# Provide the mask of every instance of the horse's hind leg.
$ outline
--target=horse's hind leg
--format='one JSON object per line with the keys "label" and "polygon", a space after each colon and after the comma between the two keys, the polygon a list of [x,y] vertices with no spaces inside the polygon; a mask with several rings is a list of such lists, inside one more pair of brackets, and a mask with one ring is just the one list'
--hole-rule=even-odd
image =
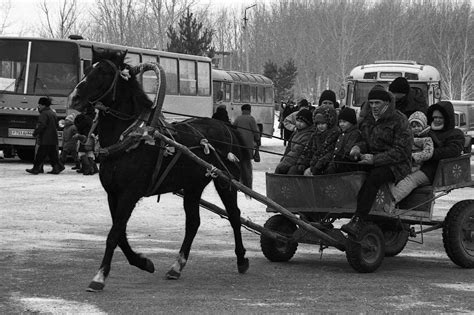
{"label": "horse's hind leg", "polygon": [[239,273],[244,273],[248,270],[249,266],[249,260],[245,256],[246,251],[243,244],[241,232],[241,227],[240,216],[241,212],[238,207],[237,200],[237,190],[234,188],[224,184],[222,188],[222,183],[215,180],[215,186],[217,191],[226,209],[228,216],[229,221],[233,229],[235,242],[235,252],[237,259],[237,264]]}
{"label": "horse's hind leg", "polygon": [[107,237],[105,253],[100,267],[97,273],[88,287],[87,290],[93,292],[100,291],[104,288],[106,279],[111,269],[111,262],[115,248],[120,245],[130,263],[138,266],[142,269],[149,271],[154,270],[153,264],[146,258],[134,252],[131,248],[126,237],[126,226],[137,201],[138,201],[138,197],[127,195],[129,196],[124,196],[119,199],[110,194],[108,195],[109,207],[111,212],[113,224]]}
{"label": "horse's hind leg", "polygon": [[185,190],[183,200],[186,219],[185,226],[185,236],[178,256],[176,260],[173,264],[170,269],[166,274],[166,279],[175,280],[179,279],[181,272],[185,265],[189,256],[190,250],[194,239],[200,225],[199,203],[203,189],[193,190],[194,191]]}

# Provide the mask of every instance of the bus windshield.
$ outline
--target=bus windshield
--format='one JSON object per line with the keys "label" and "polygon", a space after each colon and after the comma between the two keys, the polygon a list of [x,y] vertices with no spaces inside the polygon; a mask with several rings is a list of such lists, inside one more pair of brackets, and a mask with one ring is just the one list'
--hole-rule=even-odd
{"label": "bus windshield", "polygon": [[[391,82],[362,82],[358,81],[360,82],[355,82],[354,94],[352,106],[359,107],[365,102],[367,101],[368,94],[371,89],[376,85],[382,85],[387,90]],[[409,82],[411,89],[418,89],[422,91],[424,95],[426,101],[428,98],[428,85],[425,83]]]}
{"label": "bus windshield", "polygon": [[78,49],[76,45],[72,43],[64,43],[49,41],[31,41],[31,48],[29,66],[27,61],[29,40],[20,40],[0,39],[0,93],[7,93],[37,95],[60,96],[66,96],[70,94],[78,82]]}

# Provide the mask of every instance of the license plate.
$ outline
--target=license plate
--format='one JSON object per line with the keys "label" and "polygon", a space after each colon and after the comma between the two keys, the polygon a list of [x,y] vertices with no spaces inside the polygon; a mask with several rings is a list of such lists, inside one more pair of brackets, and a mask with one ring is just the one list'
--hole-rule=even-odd
{"label": "license plate", "polygon": [[8,135],[11,137],[16,137],[29,138],[33,138],[33,134],[32,136],[34,130],[32,129],[23,129],[9,128],[8,131]]}

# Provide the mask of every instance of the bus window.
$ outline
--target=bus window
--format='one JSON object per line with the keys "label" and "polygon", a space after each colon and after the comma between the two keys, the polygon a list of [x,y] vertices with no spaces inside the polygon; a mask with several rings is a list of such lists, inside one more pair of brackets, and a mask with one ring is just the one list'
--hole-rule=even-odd
{"label": "bus window", "polygon": [[377,78],[377,72],[367,72],[369,73],[365,73],[363,79],[371,79],[376,80]]}
{"label": "bus window", "polygon": [[196,95],[196,75],[195,62],[187,60],[180,60],[179,63],[180,94],[185,95]]}
{"label": "bus window", "polygon": [[[156,75],[154,71],[147,71],[143,74],[142,81],[142,85],[145,92],[146,93],[156,93],[156,79],[157,81]],[[157,62],[157,56],[145,55],[146,54],[142,55],[142,63],[148,63]]]}
{"label": "bus window", "polygon": [[257,89],[257,102],[260,103],[264,103],[264,87],[260,86],[258,86]]}
{"label": "bus window", "polygon": [[83,71],[82,75],[85,75],[88,70],[91,66],[91,60],[81,60],[82,64],[82,71]]}
{"label": "bus window", "polygon": [[178,60],[173,58],[162,57],[161,56],[159,61],[163,68],[165,72],[166,78],[166,93],[169,94],[174,94],[174,95],[178,94]]}
{"label": "bus window", "polygon": [[256,86],[250,86],[250,102],[252,103],[256,103],[257,99],[257,90]]}
{"label": "bus window", "polygon": [[272,104],[273,102],[273,88],[269,87],[266,87],[265,90],[265,103],[268,104]]}
{"label": "bus window", "polygon": [[234,84],[234,102],[240,102],[241,100],[241,85],[239,84]]}
{"label": "bus window", "polygon": [[418,74],[414,73],[410,73],[406,72],[405,74],[405,78],[408,80],[417,80],[419,79]]}
{"label": "bus window", "polygon": [[231,99],[231,84],[229,83],[225,83],[224,86],[224,101],[229,102]]}
{"label": "bus window", "polygon": [[210,80],[211,82],[210,73],[210,63],[199,62],[197,63],[198,73],[198,95],[200,95],[205,96],[210,95],[211,90],[210,89]]}
{"label": "bus window", "polygon": [[221,82],[213,82],[213,99],[214,103],[218,102],[223,101],[224,96],[223,87],[223,83]]}
{"label": "bus window", "polygon": [[243,86],[242,84],[241,97],[241,101],[244,102],[249,102],[250,98],[250,86],[246,84],[244,84]]}

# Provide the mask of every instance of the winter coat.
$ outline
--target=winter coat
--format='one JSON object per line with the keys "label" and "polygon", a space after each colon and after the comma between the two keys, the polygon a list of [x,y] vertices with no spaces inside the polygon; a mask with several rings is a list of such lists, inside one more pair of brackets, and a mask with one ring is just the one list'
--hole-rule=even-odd
{"label": "winter coat", "polygon": [[73,137],[77,133],[77,129],[73,122],[68,120],[65,120],[65,126],[63,130],[63,150],[66,150],[70,152],[76,150],[76,146],[77,142]]}
{"label": "winter coat", "polygon": [[408,117],[416,111],[420,111],[426,114],[428,107],[425,97],[421,89],[415,87],[411,87],[408,94],[396,102],[396,109],[400,111]]}
{"label": "winter coat", "polygon": [[295,131],[289,141],[289,143],[286,147],[284,155],[281,160],[279,164],[282,165],[292,166],[297,164],[298,159],[301,155],[304,149],[308,143],[311,137],[313,130],[311,127],[308,127],[303,129]]}
{"label": "winter coat", "polygon": [[433,113],[435,110],[439,110],[445,118],[444,123],[444,128],[441,130],[431,130],[430,136],[433,140],[434,146],[433,156],[422,165],[421,169],[427,176],[430,180],[432,182],[434,178],[439,160],[449,158],[460,156],[463,150],[465,140],[463,132],[459,129],[455,128],[455,120],[454,109],[452,103],[448,101],[442,101],[430,106],[427,111],[428,125],[430,125],[433,121]]}
{"label": "winter coat", "polygon": [[215,112],[212,116],[213,119],[221,120],[222,121],[230,124],[231,123],[225,105],[221,105],[217,107]]}
{"label": "winter coat", "polygon": [[57,120],[57,115],[49,106],[45,106],[40,110],[40,114],[34,131],[33,136],[37,138],[37,145],[58,145]]}
{"label": "winter coat", "polygon": [[249,152],[249,156],[253,156],[253,151],[255,146],[260,144],[260,132],[257,125],[255,118],[248,113],[244,113],[237,117],[234,122],[233,125],[237,127],[242,136],[243,141],[245,146]]}
{"label": "winter coat", "polygon": [[387,109],[378,120],[375,120],[370,109],[359,124],[359,130],[361,131],[362,141],[356,144],[360,147],[362,153],[368,153],[373,154],[374,167],[385,166],[389,166],[397,182],[402,179],[411,172],[411,150],[413,142],[413,137],[409,126],[407,117],[401,112],[395,108],[395,102],[391,101]]}
{"label": "winter coat", "polygon": [[306,169],[309,166],[313,175],[323,174],[332,158],[337,140],[341,132],[337,124],[337,112],[333,107],[325,106],[319,106],[316,110],[324,115],[328,127],[325,131],[321,132],[315,127],[311,138],[308,144],[298,162],[298,165],[303,165]]}
{"label": "winter coat", "polygon": [[414,140],[412,148],[412,172],[413,172],[421,168],[422,163],[428,160],[432,157],[434,148],[433,140],[430,136],[430,131],[429,127],[424,130],[418,135],[414,135]]}

